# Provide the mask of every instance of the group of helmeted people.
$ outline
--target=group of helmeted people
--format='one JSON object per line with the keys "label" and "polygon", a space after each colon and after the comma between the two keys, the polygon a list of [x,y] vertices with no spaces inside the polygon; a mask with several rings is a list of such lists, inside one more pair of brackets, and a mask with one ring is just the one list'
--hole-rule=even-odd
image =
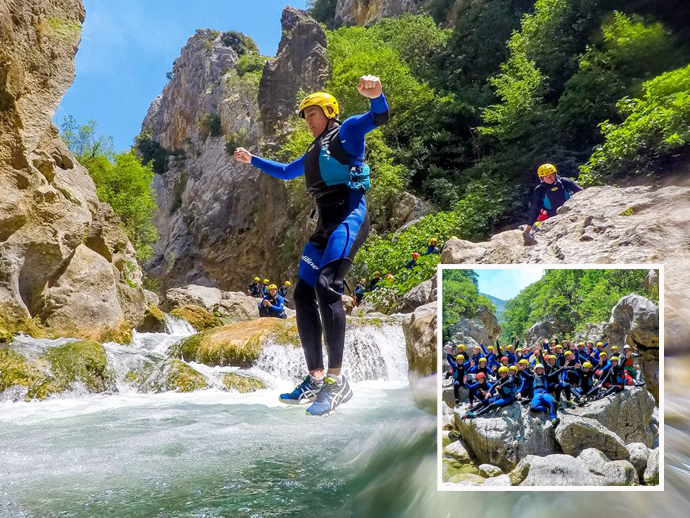
{"label": "group of helmeted people", "polygon": [[625,344],[621,350],[618,345],[612,345],[610,353],[605,350],[609,343],[591,341],[575,343],[567,339],[560,341],[543,339],[531,348],[521,346],[519,338],[515,337],[510,344],[502,347],[497,339],[495,346],[480,344],[468,351],[464,344],[445,347],[446,357],[450,367],[445,376],[453,380],[456,407],[460,404],[459,389],[465,386],[469,391],[469,409],[462,418],[469,419],[487,414],[492,410],[507,406],[517,401],[524,405],[529,405],[534,412],[548,411],[553,426],[557,426],[560,421],[558,411],[585,405],[588,401],[597,400],[622,391],[628,386],[645,385],[641,378],[641,370],[635,368],[635,359],[640,355]]}
{"label": "group of helmeted people", "polygon": [[259,277],[254,277],[253,281],[248,288],[248,293],[253,297],[262,299],[258,306],[260,317],[288,318],[285,313],[285,308],[289,301],[287,297],[291,286],[291,281],[285,281],[279,289],[276,284],[271,283],[269,279],[263,279],[263,285]]}

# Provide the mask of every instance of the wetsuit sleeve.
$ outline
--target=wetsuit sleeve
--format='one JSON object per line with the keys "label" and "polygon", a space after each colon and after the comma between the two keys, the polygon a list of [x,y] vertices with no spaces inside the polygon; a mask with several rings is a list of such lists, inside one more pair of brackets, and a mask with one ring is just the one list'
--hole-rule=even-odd
{"label": "wetsuit sleeve", "polygon": [[364,151],[364,138],[367,133],[387,122],[389,118],[388,105],[383,93],[377,98],[371,99],[371,109],[366,113],[350,117],[343,122],[340,131],[340,139],[346,152],[353,156],[359,157],[363,155]]}
{"label": "wetsuit sleeve", "polygon": [[561,178],[561,181],[569,192],[574,193],[578,192],[583,190],[583,188],[576,183],[576,182],[569,178]]}
{"label": "wetsuit sleeve", "polygon": [[484,354],[484,357],[488,356],[488,354],[487,350],[482,343],[480,343],[480,347],[482,350]]}
{"label": "wetsuit sleeve", "polygon": [[453,370],[455,370],[457,366],[457,362],[454,360],[452,358],[450,353],[448,353],[447,356],[447,360]]}
{"label": "wetsuit sleeve", "polygon": [[269,175],[280,179],[287,180],[295,178],[304,174],[304,156],[288,164],[285,164],[265,159],[254,155],[251,160],[251,164],[260,169]]}
{"label": "wetsuit sleeve", "polygon": [[283,307],[283,298],[279,296],[279,297],[276,298],[276,305],[270,305],[270,308],[276,311],[281,311],[282,313]]}
{"label": "wetsuit sleeve", "polygon": [[528,215],[528,224],[533,225],[537,220],[541,206],[542,202],[541,197],[541,190],[538,185],[533,192],[530,203]]}
{"label": "wetsuit sleeve", "polygon": [[501,350],[500,345],[498,339],[496,340],[497,356],[499,357],[503,356],[503,352]]}

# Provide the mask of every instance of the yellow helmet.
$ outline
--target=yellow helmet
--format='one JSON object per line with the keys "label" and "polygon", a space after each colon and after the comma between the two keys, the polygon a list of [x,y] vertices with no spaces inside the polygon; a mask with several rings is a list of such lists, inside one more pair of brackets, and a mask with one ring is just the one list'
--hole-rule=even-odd
{"label": "yellow helmet", "polygon": [[518,362],[518,363],[526,365],[530,364],[529,363],[529,361],[525,359],[523,359]]}
{"label": "yellow helmet", "polygon": [[458,347],[462,350],[464,351],[466,348],[467,347],[463,344],[460,344]]}
{"label": "yellow helmet", "polygon": [[429,241],[429,245],[436,244],[438,243],[437,239],[432,237]]}
{"label": "yellow helmet", "polygon": [[552,174],[557,174],[557,170],[555,166],[549,163],[545,164],[544,164],[539,167],[537,173],[539,178],[542,178],[548,176]]}
{"label": "yellow helmet", "polygon": [[523,352],[524,350],[522,348],[518,347],[516,350],[516,354],[518,352]]}
{"label": "yellow helmet", "polygon": [[269,279],[264,279],[263,282],[265,284],[269,284],[270,280],[269,282]]}
{"label": "yellow helmet", "polygon": [[254,277],[254,281],[256,282],[260,282],[260,278],[258,277]]}
{"label": "yellow helmet", "polygon": [[290,281],[285,281],[285,286],[290,287],[291,285]]}
{"label": "yellow helmet", "polygon": [[518,370],[516,366],[517,365],[512,365],[508,368],[510,372],[510,370],[514,370],[516,371]]}
{"label": "yellow helmet", "polygon": [[486,358],[482,358],[484,357],[480,358],[479,357],[478,363],[484,362],[485,363],[487,362]]}
{"label": "yellow helmet", "polygon": [[584,362],[582,366],[584,367],[582,368],[591,368],[592,366],[591,362],[587,361],[588,362]]}
{"label": "yellow helmet", "polygon": [[602,346],[603,346],[603,343],[600,341],[596,343],[597,347]]}
{"label": "yellow helmet", "polygon": [[456,360],[460,361],[464,361],[464,356],[463,354],[459,354],[456,356]]}
{"label": "yellow helmet", "polygon": [[608,357],[608,354],[605,352],[601,352],[600,355],[600,357]]}
{"label": "yellow helmet", "polygon": [[503,366],[498,369],[498,371],[499,373],[506,372],[506,373],[509,372],[509,368],[504,366]]}
{"label": "yellow helmet", "polygon": [[617,345],[613,345],[615,346],[612,346],[612,351],[618,351],[619,347]]}
{"label": "yellow helmet", "polygon": [[299,116],[304,118],[304,109],[310,106],[320,106],[328,119],[337,119],[339,115],[339,108],[337,100],[331,94],[324,92],[318,92],[311,94],[304,98],[299,107]]}
{"label": "yellow helmet", "polygon": [[274,284],[270,284],[268,287],[269,290],[275,290],[273,289],[277,290],[277,286]]}

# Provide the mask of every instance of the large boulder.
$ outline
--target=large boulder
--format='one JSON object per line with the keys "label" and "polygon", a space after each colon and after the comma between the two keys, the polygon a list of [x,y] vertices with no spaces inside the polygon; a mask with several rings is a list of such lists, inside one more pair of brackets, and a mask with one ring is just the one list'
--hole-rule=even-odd
{"label": "large boulder", "polygon": [[501,328],[494,313],[490,311],[488,307],[481,305],[476,309],[475,318],[482,322],[488,334],[489,343],[493,343],[497,339],[501,332]]}
{"label": "large boulder", "polygon": [[351,25],[366,26],[373,25],[382,18],[389,17],[398,17],[406,12],[415,13],[422,9],[423,0],[337,0],[335,7],[335,22],[340,25]]}
{"label": "large boulder", "polygon": [[[110,206],[99,201],[94,184],[87,170],[78,163],[67,148],[51,120],[64,93],[74,79],[74,57],[79,43],[85,11],[81,0],[29,0],[21,2],[2,2],[0,8],[0,182],[0,317],[11,324],[25,321],[38,314],[56,324],[54,335],[63,333],[67,313],[78,314],[78,310],[45,302],[54,298],[56,283],[61,285],[60,302],[69,305],[81,303],[77,297],[68,296],[67,291],[77,292],[77,288],[68,286],[74,278],[63,278],[66,270],[71,277],[77,264],[87,255],[79,247],[85,247],[102,257],[105,263],[98,261],[97,274],[102,282],[105,269],[111,270],[107,284],[101,284],[102,292],[87,292],[85,297],[103,307],[97,296],[102,295],[115,309],[106,313],[102,322],[96,319],[95,331],[73,319],[70,326],[78,331],[77,336],[96,337],[98,330],[104,331],[103,340],[111,331],[119,329],[119,318],[124,322],[123,330],[138,324],[146,308],[135,251]],[[95,284],[80,283],[81,288],[96,288]]]}
{"label": "large boulder", "polygon": [[609,430],[613,432],[626,444],[637,442],[643,443],[649,447],[653,444],[654,438],[649,429],[655,404],[653,396],[643,387],[629,387],[614,396],[609,396],[603,399],[589,402],[584,406],[569,410],[572,415],[594,419]]}
{"label": "large boulder", "polygon": [[639,485],[639,479],[635,469],[629,461],[625,460],[620,460],[610,461],[604,453],[594,448],[587,448],[578,455],[578,459],[582,460],[587,466],[591,473],[597,477],[600,481],[600,485],[611,486],[634,486]]}
{"label": "large boulder", "polygon": [[437,276],[435,276],[419,284],[403,296],[403,311],[406,312],[414,311],[418,307],[425,305],[437,300]]}
{"label": "large boulder", "polygon": [[542,338],[550,339],[555,334],[572,332],[572,326],[556,318],[550,318],[534,323],[525,333],[525,344],[532,346],[536,344]]}
{"label": "large boulder", "polygon": [[466,352],[471,353],[473,347],[482,343],[486,346],[492,344],[490,335],[483,322],[478,319],[468,319],[462,316],[457,322],[450,327],[451,339],[444,345],[456,346],[463,343],[466,347]]}
{"label": "large boulder", "polygon": [[511,470],[525,457],[531,455],[543,456],[561,452],[555,438],[554,429],[545,415],[531,413],[528,408],[518,403],[490,412],[481,417],[463,420],[462,417],[468,409],[468,405],[463,404],[454,410],[457,434],[467,445],[480,462],[498,466],[506,472]]}
{"label": "large boulder", "polygon": [[570,487],[599,485],[600,480],[591,473],[585,463],[580,459],[568,455],[558,454],[543,456],[544,457],[532,455],[526,457],[508,474],[513,486],[563,486]]}
{"label": "large boulder", "polygon": [[437,302],[418,307],[413,313],[406,315],[403,321],[403,329],[406,345],[406,351],[410,373],[419,376],[424,376],[435,373],[437,369]]}
{"label": "large boulder", "polygon": [[663,187],[640,186],[623,188],[610,186],[588,188],[575,195],[558,210],[558,215],[542,223],[537,234],[537,245],[524,246],[521,230],[517,229],[496,234],[488,242],[474,243],[458,239],[450,239],[443,245],[442,262],[448,264],[558,263],[563,264],[591,263],[608,264],[663,263],[665,267],[665,345],[667,353],[687,351],[690,343],[690,328],[686,325],[690,318],[690,307],[685,301],[690,280],[690,269],[684,266],[690,263],[690,249],[685,245],[690,239],[690,187],[669,186]]}
{"label": "large boulder", "polygon": [[629,455],[625,445],[619,437],[593,419],[575,416],[564,415],[555,432],[555,437],[565,454],[578,456],[580,452],[588,448],[596,448],[611,459],[625,459]]}
{"label": "large boulder", "polygon": [[185,286],[170,289],[166,291],[165,296],[164,309],[168,311],[182,306],[193,305],[202,307],[208,311],[212,312],[216,306],[221,302],[223,295],[219,288],[190,284]]}
{"label": "large boulder", "polygon": [[[251,320],[259,317],[258,305],[261,299],[252,297],[240,292],[223,292],[222,299],[214,307],[214,312],[216,311],[233,322],[247,320]],[[286,312],[290,309],[287,307]]]}

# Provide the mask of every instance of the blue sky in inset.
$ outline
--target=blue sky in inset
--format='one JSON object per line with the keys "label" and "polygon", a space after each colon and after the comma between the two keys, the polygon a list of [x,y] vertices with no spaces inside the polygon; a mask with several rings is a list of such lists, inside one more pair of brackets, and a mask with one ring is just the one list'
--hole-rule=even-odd
{"label": "blue sky in inset", "polygon": [[[288,4],[286,0],[85,0],[86,18],[82,32],[82,39],[76,57],[76,78],[56,112],[54,122],[60,128],[65,116],[73,115],[81,125],[92,119],[98,123],[99,134],[113,136],[116,151],[123,151],[132,146],[134,137],[140,132],[141,124],[151,102],[162,90],[167,81],[166,73],[172,70],[172,63],[179,56],[181,48],[198,28],[209,28],[221,31],[236,30],[253,37],[263,55],[275,55],[281,35],[280,19],[283,8]],[[289,4],[297,8],[306,9],[306,0],[290,0]]]}
{"label": "blue sky in inset", "polygon": [[478,275],[478,286],[481,293],[488,294],[503,300],[508,300],[515,297],[520,291],[543,277],[545,270],[534,268],[524,268],[520,269],[476,269],[475,271]]}

